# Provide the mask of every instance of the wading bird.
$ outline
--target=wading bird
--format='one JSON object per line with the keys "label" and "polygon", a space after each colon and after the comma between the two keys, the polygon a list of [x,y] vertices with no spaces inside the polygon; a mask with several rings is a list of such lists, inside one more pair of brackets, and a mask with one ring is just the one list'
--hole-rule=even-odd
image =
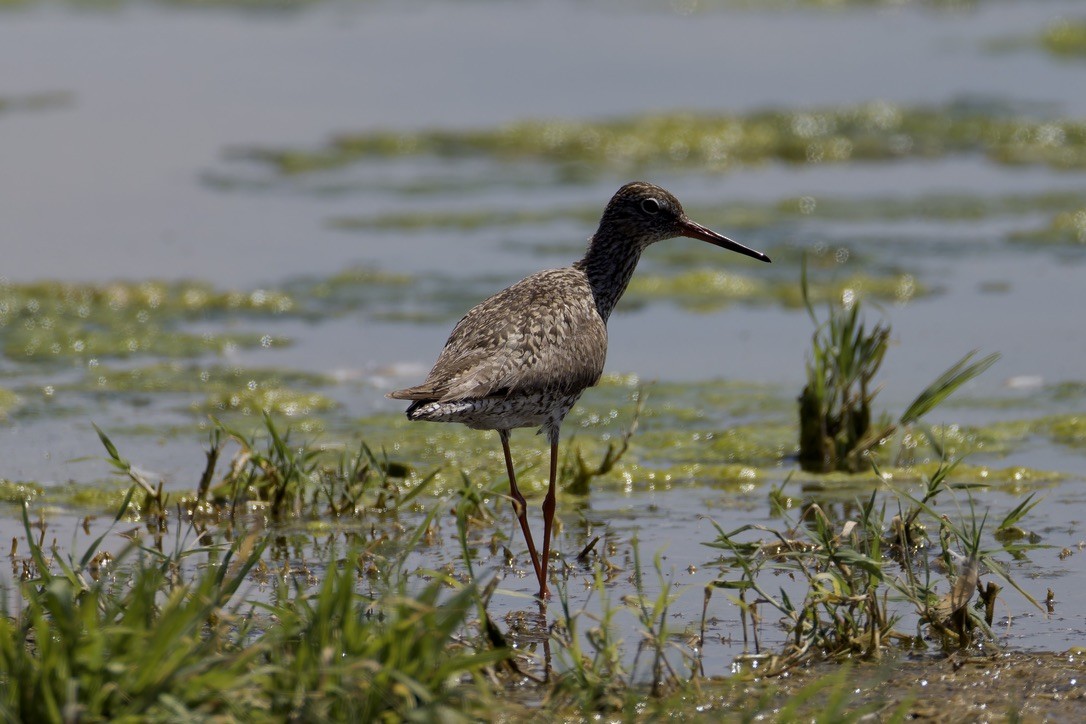
{"label": "wading bird", "polygon": [[[538,272],[501,291],[474,307],[456,324],[426,380],[419,385],[389,393],[390,398],[412,401],[405,413],[410,420],[462,423],[473,429],[497,430],[502,444],[513,503],[539,584],[539,598],[547,598],[551,535],[555,507],[559,433],[562,421],[585,389],[596,384],[603,372],[607,347],[607,319],[627,287],[642,252],[656,241],[682,236],[697,239],[767,262],[771,259],[688,219],[679,201],[665,189],[643,182],[632,182],[620,188],[607,205],[583,258],[568,267]],[[511,429],[536,426],[550,441],[549,487],[542,506],[544,520],[542,556],[537,555],[526,513],[526,502],[517,485],[508,439]]]}

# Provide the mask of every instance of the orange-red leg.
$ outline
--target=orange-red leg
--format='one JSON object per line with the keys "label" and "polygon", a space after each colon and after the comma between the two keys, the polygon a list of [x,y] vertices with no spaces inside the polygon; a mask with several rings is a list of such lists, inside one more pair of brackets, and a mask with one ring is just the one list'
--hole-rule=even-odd
{"label": "orange-red leg", "polygon": [[552,435],[551,440],[550,470],[548,491],[544,500],[542,507],[544,518],[544,528],[543,551],[541,563],[542,571],[541,584],[539,596],[543,600],[549,595],[547,590],[549,574],[550,548],[553,520],[556,507],[556,484],[558,460],[558,442],[557,435]]}
{"label": "orange-red leg", "polygon": [[515,511],[523,533],[537,578],[541,584],[541,589],[545,591],[546,586],[544,574],[541,568],[527,519],[526,509],[526,501],[517,485],[511,455],[509,443],[509,432],[505,430],[498,430],[502,444],[510,486],[511,496],[513,498]]}

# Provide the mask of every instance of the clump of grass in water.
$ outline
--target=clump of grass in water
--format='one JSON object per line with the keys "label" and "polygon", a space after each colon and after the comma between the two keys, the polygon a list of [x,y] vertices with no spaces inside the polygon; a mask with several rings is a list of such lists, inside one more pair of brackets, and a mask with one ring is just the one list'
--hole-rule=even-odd
{"label": "clump of grass in water", "polygon": [[[877,391],[872,382],[881,365],[888,346],[890,327],[879,322],[869,331],[862,320],[860,300],[852,299],[830,304],[828,318],[820,322],[809,297],[805,259],[800,282],[804,303],[816,330],[812,338],[812,351],[807,364],[807,383],[799,399],[799,464],[804,471],[822,473],[836,471],[858,472],[865,467],[867,455],[884,444],[899,427],[908,429],[960,387],[983,372],[1000,357],[993,354],[967,365],[974,353],[968,354],[922,391],[894,424],[885,413],[874,421],[871,406]],[[937,439],[929,432],[925,438],[938,449]]]}
{"label": "clump of grass in water", "polygon": [[[885,502],[879,506],[877,492],[855,506],[855,518],[840,521],[828,509],[813,503],[805,507],[799,519],[779,530],[750,524],[728,532],[716,525],[718,537],[706,545],[726,551],[725,567],[736,574],[723,574],[706,589],[706,611],[713,589],[738,590],[736,602],[744,616],[744,642],[751,630],[756,653],[748,657],[760,661],[759,674],[776,675],[818,659],[846,660],[855,656],[877,659],[892,640],[913,648],[932,637],[946,651],[994,639],[990,628],[999,584],[979,584],[982,570],[1014,587],[1034,605],[1040,605],[1013,580],[995,556],[998,552],[1016,555],[1037,545],[1018,542],[1019,536],[1000,534],[1014,529],[1036,503],[1029,496],[999,524],[994,536],[1000,547],[986,550],[981,541],[988,516],[978,517],[970,498],[968,511],[958,520],[936,510],[936,501],[950,493],[949,474],[958,463],[958,459],[944,462],[926,481],[920,498],[891,489],[890,516]],[[769,606],[783,615],[792,639],[780,654],[761,653],[758,637],[758,607]],[[775,596],[761,584],[760,575],[767,571],[787,574],[807,586],[803,601],[794,601],[783,589]],[[891,607],[891,602],[907,604],[916,613],[916,635],[898,630],[903,617]],[[945,575],[946,593],[939,593],[940,578],[929,554],[934,548]],[[754,530],[769,538],[746,540],[744,534]],[[980,593],[980,606],[969,606],[975,590]],[[928,524],[938,531],[934,541],[928,533]],[[758,595],[755,602],[746,598],[749,591]],[[900,567],[901,573],[894,576],[892,567]]]}

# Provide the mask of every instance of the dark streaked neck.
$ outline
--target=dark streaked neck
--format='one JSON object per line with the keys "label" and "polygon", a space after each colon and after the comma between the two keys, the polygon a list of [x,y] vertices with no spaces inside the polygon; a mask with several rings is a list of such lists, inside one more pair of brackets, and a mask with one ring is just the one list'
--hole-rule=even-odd
{"label": "dark streaked neck", "polygon": [[639,260],[643,247],[632,241],[624,234],[609,233],[601,228],[591,239],[584,257],[572,266],[586,273],[594,295],[598,311],[605,323],[627,287]]}

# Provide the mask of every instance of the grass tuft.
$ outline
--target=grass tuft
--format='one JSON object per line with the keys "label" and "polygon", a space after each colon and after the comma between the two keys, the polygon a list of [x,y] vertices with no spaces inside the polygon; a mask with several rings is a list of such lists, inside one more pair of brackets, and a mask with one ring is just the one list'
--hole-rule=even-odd
{"label": "grass tuft", "polygon": [[[819,473],[838,471],[857,473],[867,467],[869,456],[891,438],[897,429],[917,426],[922,418],[962,386],[982,373],[1000,358],[996,353],[969,364],[975,352],[969,353],[926,387],[906,409],[894,424],[886,413],[873,418],[872,403],[878,391],[874,381],[888,348],[891,327],[880,322],[869,330],[863,322],[860,300],[846,298],[829,305],[827,318],[823,321],[818,318],[808,293],[807,268],[804,259],[801,282],[804,303],[816,330],[812,337],[812,349],[807,361],[807,383],[799,399],[799,464],[804,471]],[[941,448],[937,437],[920,427],[925,439],[941,455]]]}

